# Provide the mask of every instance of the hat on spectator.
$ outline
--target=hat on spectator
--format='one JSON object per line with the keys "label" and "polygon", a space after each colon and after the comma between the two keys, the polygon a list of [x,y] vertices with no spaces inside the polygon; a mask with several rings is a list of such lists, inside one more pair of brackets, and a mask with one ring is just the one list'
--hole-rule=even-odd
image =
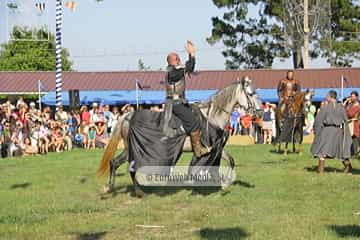
{"label": "hat on spectator", "polygon": [[95,101],[92,105],[93,107],[97,107],[98,105]]}
{"label": "hat on spectator", "polygon": [[98,121],[97,120],[95,124],[101,123],[105,123],[104,119],[102,118],[101,117]]}
{"label": "hat on spectator", "polygon": [[30,106],[35,106],[35,104],[36,103],[32,102],[31,101]]}

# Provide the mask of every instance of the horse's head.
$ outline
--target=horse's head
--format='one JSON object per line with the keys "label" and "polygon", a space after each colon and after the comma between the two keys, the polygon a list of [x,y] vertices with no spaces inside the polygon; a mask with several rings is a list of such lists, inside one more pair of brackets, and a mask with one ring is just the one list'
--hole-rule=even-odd
{"label": "horse's head", "polygon": [[263,110],[261,106],[261,102],[256,92],[253,87],[252,82],[252,81],[248,76],[244,76],[242,80],[238,82],[238,91],[239,91],[237,95],[238,97],[237,102],[243,110],[249,113],[254,116],[259,117],[261,117],[263,113]]}

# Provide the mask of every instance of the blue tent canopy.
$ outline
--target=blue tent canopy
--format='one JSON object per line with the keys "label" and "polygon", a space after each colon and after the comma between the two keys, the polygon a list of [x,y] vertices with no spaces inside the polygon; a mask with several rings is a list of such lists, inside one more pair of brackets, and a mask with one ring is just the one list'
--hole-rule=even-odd
{"label": "blue tent canopy", "polygon": [[[80,105],[89,105],[94,102],[111,105],[121,105],[129,103],[132,104],[136,104],[136,90],[119,90],[117,91],[80,91]],[[165,98],[165,91],[139,91],[139,104],[160,104],[164,102]],[[186,98],[191,102],[199,102],[208,100],[210,96],[214,95],[219,90],[186,90]],[[276,89],[257,89],[257,92],[260,98],[263,102],[277,102],[278,100]],[[315,88],[315,95],[313,98],[313,102],[319,102],[324,100],[329,90],[334,88]],[[56,105],[56,101],[55,92],[49,92],[48,94],[42,97],[42,103],[49,105]],[[67,91],[62,92],[62,101],[65,106],[69,105],[69,96]],[[350,92],[355,90],[360,92],[360,88],[344,88],[344,96],[350,95]],[[338,96],[340,97],[340,89],[333,89],[338,92]]]}
{"label": "blue tent canopy", "polygon": [[[108,105],[121,105],[129,103],[132,104],[136,104],[136,90],[120,90],[116,91],[80,91],[80,105],[88,105],[94,102],[100,103]],[[165,91],[139,91],[139,104],[160,104],[164,102],[165,98]],[[203,101],[209,99],[209,97],[217,92],[217,90],[187,90],[186,95],[187,99],[191,102],[196,102]],[[56,105],[56,97],[55,92],[49,92],[48,94],[42,97],[42,102],[48,105]],[[62,102],[65,106],[69,105],[69,97],[68,92],[64,91],[62,94]]]}
{"label": "blue tent canopy", "polygon": [[[277,90],[275,89],[257,89],[257,92],[261,99],[265,102],[278,102]],[[338,99],[340,100],[341,90],[336,88],[317,88],[313,89],[310,89],[315,91],[315,94],[312,100],[314,102],[320,102],[324,100],[325,100],[327,94],[330,90],[334,90],[336,91],[338,95]],[[349,96],[352,91],[358,91],[360,94],[360,88],[344,88],[344,97],[345,97]],[[307,89],[303,89],[304,92]]]}

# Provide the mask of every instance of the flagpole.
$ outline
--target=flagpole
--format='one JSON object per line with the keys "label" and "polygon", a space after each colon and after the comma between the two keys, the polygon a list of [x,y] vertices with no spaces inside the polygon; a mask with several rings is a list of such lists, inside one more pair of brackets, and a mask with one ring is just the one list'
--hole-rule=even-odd
{"label": "flagpole", "polygon": [[41,103],[41,84],[39,83],[41,83],[39,79],[38,81],[38,95],[39,101],[38,99],[39,105],[39,107],[40,113],[42,108]]}
{"label": "flagpole", "polygon": [[343,102],[344,98],[344,77],[345,76],[341,75],[341,102]]}
{"label": "flagpole", "polygon": [[137,108],[136,108],[138,111],[139,107],[139,100],[138,85],[137,80],[135,81],[136,89],[136,104]]}

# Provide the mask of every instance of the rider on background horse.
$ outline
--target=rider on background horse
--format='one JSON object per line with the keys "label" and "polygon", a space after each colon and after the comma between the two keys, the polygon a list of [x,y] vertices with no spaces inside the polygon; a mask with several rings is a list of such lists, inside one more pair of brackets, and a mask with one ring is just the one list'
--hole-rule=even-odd
{"label": "rider on background horse", "polygon": [[192,110],[185,97],[185,80],[186,74],[190,74],[194,71],[195,63],[195,49],[191,41],[187,41],[185,48],[187,53],[189,54],[189,58],[184,67],[181,63],[179,55],[175,53],[170,53],[167,57],[167,61],[168,65],[166,75],[166,97],[168,101],[171,101],[172,107],[172,112],[175,116],[181,120],[184,129],[187,135],[190,135],[191,143],[194,154],[198,158],[209,153],[211,149],[202,146],[200,139],[200,118],[195,115]]}
{"label": "rider on background horse", "polygon": [[279,85],[278,83],[277,91],[279,99],[279,108],[281,113],[284,114],[285,110],[288,110],[288,106],[289,104],[293,99],[296,94],[301,92],[301,87],[300,83],[296,80],[294,78],[294,72],[291,70],[289,70],[285,79],[280,80]]}

